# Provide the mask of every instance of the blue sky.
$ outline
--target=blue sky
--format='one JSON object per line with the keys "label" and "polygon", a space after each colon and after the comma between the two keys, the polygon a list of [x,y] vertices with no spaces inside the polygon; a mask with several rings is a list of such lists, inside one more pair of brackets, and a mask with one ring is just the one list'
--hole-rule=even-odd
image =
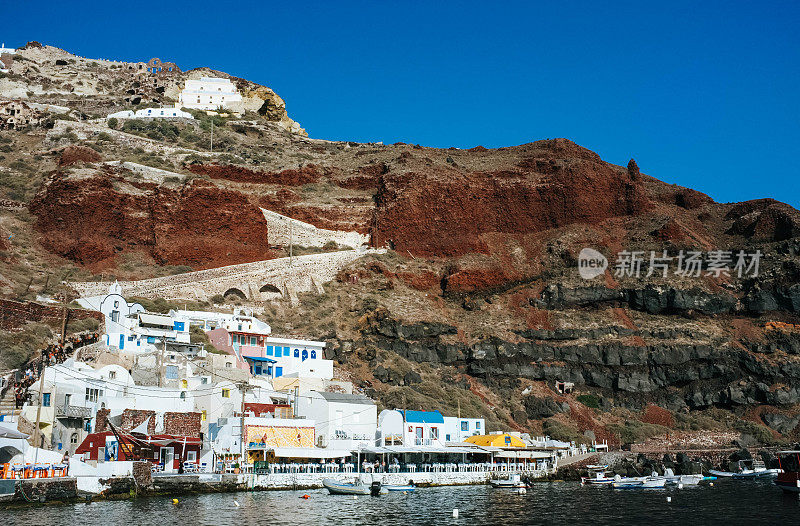
{"label": "blue sky", "polygon": [[800,208],[800,187],[797,183],[800,137],[800,2],[523,2],[517,3],[463,2],[443,3],[417,2],[238,2],[232,4],[199,0],[189,3],[140,1],[130,5],[110,2],[19,2],[0,0],[4,19],[15,21],[0,30],[0,39],[12,47],[33,39],[89,57],[143,60],[156,56],[175,62],[184,70],[205,65],[270,86],[286,100],[288,111],[313,137],[362,141],[405,142],[441,147],[504,146],[563,136],[599,153],[606,161],[624,165],[633,156],[643,172],[666,181],[696,188],[723,202],[771,196]]}

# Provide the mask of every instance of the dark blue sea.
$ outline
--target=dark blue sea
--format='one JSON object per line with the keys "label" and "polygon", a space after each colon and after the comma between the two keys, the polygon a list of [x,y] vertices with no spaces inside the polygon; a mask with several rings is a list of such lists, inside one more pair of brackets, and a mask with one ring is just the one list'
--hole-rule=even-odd
{"label": "dark blue sea", "polygon": [[[511,490],[493,489],[487,486],[420,488],[410,494],[391,494],[378,497],[360,496],[355,500],[351,497],[329,495],[323,490],[254,492],[180,497],[176,506],[169,497],[145,498],[129,501],[59,504],[11,509],[0,512],[4,524],[61,525],[65,524],[162,526],[168,524],[238,526],[274,524],[292,526],[328,524],[343,525],[385,524],[406,526],[411,524],[460,525],[646,525],[650,526],[723,524],[728,525],[753,524],[800,525],[800,501],[796,495],[785,495],[769,481],[746,481],[724,480],[708,486],[655,490],[616,490],[606,487],[584,487],[572,482],[538,483],[523,496]],[[454,508],[459,510],[458,519],[451,516]],[[310,496],[308,500],[300,498],[304,493]]]}

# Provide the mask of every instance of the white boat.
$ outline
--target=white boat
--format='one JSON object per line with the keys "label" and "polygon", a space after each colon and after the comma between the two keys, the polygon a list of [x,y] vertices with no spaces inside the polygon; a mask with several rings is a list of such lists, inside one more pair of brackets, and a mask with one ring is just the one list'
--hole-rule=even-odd
{"label": "white boat", "polygon": [[324,487],[333,495],[370,495],[370,488],[359,480],[355,483],[347,483],[339,482],[335,480],[325,478],[322,482]]}
{"label": "white boat", "polygon": [[490,480],[489,483],[493,488],[515,489],[522,488],[527,488],[527,484],[521,480],[520,474],[510,474],[508,479],[500,480]]}
{"label": "white boat", "polygon": [[680,485],[687,486],[698,485],[704,478],[704,476],[700,474],[682,475],[675,475],[671,468],[667,468],[665,471],[663,476],[659,476],[654,472],[651,476],[654,478],[665,478],[667,485]]}
{"label": "white boat", "polygon": [[417,487],[413,484],[409,484],[407,485],[382,485],[382,488],[390,492],[413,492]]}
{"label": "white boat", "polygon": [[615,489],[652,489],[663,488],[666,484],[666,479],[663,477],[658,477],[656,478],[648,476],[644,477],[628,477],[624,478],[617,476],[612,483],[612,487]]}
{"label": "white boat", "polygon": [[585,485],[606,485],[610,484],[614,482],[614,478],[607,475],[605,471],[599,471],[594,473],[590,473],[588,477],[581,477],[581,483]]}

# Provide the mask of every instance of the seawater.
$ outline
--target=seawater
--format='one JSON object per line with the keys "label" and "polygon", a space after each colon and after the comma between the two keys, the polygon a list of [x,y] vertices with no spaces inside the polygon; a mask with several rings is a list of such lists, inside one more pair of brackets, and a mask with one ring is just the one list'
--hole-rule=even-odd
{"label": "seawater", "polygon": [[[659,490],[614,490],[608,487],[584,487],[572,482],[537,483],[524,494],[482,486],[420,488],[409,494],[395,493],[378,497],[361,496],[357,498],[328,495],[326,490],[280,491],[216,494],[178,497],[179,503],[174,505],[171,497],[144,498],[128,501],[100,501],[91,503],[57,504],[8,509],[0,512],[3,524],[15,525],[28,524],[51,525],[74,524],[163,526],[167,524],[237,526],[276,524],[294,526],[327,524],[344,525],[516,525],[641,525],[656,526],[679,525],[800,524],[800,499],[794,495],[785,495],[769,481],[719,480],[711,487],[706,484],[700,486]],[[460,510],[458,518],[451,517],[453,508]],[[310,499],[301,499],[307,493]]]}

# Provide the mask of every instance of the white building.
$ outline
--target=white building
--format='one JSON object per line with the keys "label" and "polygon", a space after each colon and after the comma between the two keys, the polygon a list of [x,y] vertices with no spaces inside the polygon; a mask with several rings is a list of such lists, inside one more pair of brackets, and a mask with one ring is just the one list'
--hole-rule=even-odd
{"label": "white building", "polygon": [[15,54],[17,50],[13,48],[9,48],[5,47],[5,43],[1,43],[3,44],[0,44],[0,55],[5,54]]}
{"label": "white building", "polygon": [[315,446],[347,450],[355,450],[361,446],[366,447],[374,444],[377,427],[377,405],[364,395],[312,391],[298,396],[295,403],[296,415],[310,419],[316,422],[315,430],[317,442]]}
{"label": "white building", "polygon": [[378,426],[377,441],[378,445],[432,446],[445,447],[444,425],[445,426],[444,418],[439,411],[409,411],[396,410],[383,410],[380,414],[378,420]]}
{"label": "white building", "polygon": [[188,108],[206,110],[215,110],[219,108],[228,108],[234,104],[242,103],[242,97],[232,82],[227,78],[203,77],[201,79],[191,80],[186,80],[185,87],[180,93],[178,106]]}
{"label": "white building", "polygon": [[475,435],[480,435],[485,434],[485,421],[481,418],[465,418],[444,416],[444,440],[447,442],[463,442],[469,437]]}
{"label": "white building", "polygon": [[106,119],[114,118],[119,119],[148,118],[176,118],[195,119],[190,113],[183,111],[178,107],[163,107],[161,108],[148,108],[137,110],[138,111],[127,110],[116,112],[108,115]]}

